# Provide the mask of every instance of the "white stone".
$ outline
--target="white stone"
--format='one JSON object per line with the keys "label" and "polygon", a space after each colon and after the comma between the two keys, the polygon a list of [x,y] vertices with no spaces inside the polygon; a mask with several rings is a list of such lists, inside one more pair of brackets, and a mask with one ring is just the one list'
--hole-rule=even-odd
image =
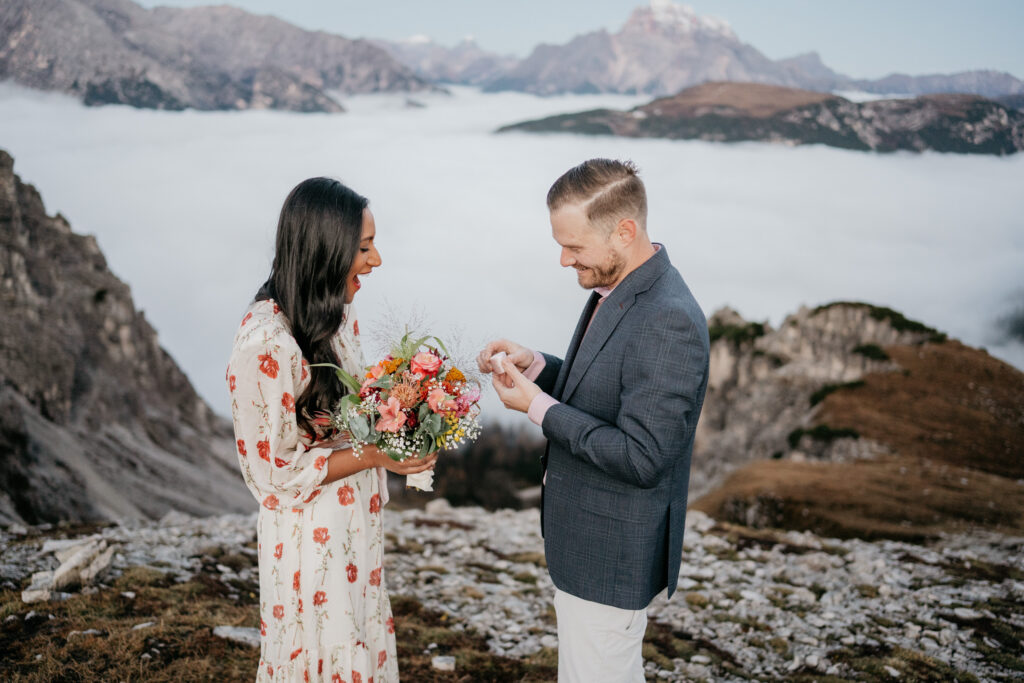
{"label": "white stone", "polygon": [[455,667],[456,661],[454,656],[436,656],[431,659],[431,664],[433,668],[439,671],[446,671],[451,672],[455,671]]}
{"label": "white stone", "polygon": [[131,628],[134,631],[142,630],[153,626],[157,623],[150,621],[148,622],[144,622],[136,625]]}
{"label": "white stone", "polygon": [[711,658],[705,655],[698,654],[691,657],[689,662],[697,664],[706,665],[711,664]]}
{"label": "white stone", "polygon": [[884,669],[889,675],[894,678],[899,678],[901,675],[899,671],[890,666],[886,665],[885,664]]}
{"label": "white stone", "polygon": [[257,648],[260,646],[260,631],[256,628],[223,625],[213,628],[213,634],[218,637],[245,645]]}

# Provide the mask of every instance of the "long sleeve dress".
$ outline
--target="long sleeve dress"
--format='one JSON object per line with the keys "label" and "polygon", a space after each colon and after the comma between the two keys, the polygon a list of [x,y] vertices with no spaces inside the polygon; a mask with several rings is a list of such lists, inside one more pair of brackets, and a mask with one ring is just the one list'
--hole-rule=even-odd
{"label": "long sleeve dress", "polygon": [[[381,505],[388,498],[383,470],[367,469],[332,483],[324,484],[327,457],[339,444],[312,443],[309,435],[298,432],[294,402],[309,383],[309,366],[291,332],[287,320],[272,299],[251,303],[236,335],[227,371],[239,464],[246,484],[260,504],[258,522],[261,651],[257,682],[383,683],[398,680],[393,617],[383,578]],[[342,366],[357,377],[364,371],[358,324],[351,307],[333,342]]]}

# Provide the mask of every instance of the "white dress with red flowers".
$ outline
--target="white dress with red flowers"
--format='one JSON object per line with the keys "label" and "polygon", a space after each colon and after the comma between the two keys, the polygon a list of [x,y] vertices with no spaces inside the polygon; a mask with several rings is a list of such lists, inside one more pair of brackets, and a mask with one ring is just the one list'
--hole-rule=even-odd
{"label": "white dress with red flowers", "polygon": [[[327,472],[326,459],[333,449],[298,432],[294,402],[309,383],[309,367],[289,329],[288,322],[273,300],[252,303],[235,338],[227,373],[239,462],[245,482],[260,503],[258,520],[261,650],[257,681],[347,683],[383,683],[398,680],[393,619],[382,572],[381,476],[371,468],[329,484],[321,484]],[[355,315],[350,311],[334,340],[341,366],[358,377],[364,368]]]}

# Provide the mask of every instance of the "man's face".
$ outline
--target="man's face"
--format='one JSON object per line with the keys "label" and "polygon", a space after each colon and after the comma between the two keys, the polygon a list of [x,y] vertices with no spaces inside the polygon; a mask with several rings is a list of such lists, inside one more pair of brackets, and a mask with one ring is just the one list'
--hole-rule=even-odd
{"label": "man's face", "polygon": [[579,204],[566,204],[550,213],[550,218],[554,240],[561,246],[560,264],[564,267],[576,268],[579,284],[586,289],[615,286],[621,278],[625,265],[625,256],[616,247],[612,235],[606,236],[602,230],[591,225],[584,212]]}

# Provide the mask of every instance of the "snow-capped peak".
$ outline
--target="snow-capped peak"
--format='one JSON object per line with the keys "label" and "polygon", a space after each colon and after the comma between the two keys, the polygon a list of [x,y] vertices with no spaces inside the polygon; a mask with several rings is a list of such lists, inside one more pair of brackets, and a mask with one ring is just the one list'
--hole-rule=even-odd
{"label": "snow-capped peak", "polygon": [[698,15],[691,6],[675,2],[671,0],[650,0],[650,7],[642,7],[635,10],[626,27],[641,28],[648,30],[655,29],[668,29],[684,33],[688,33],[698,31],[717,34],[734,39],[735,35],[728,23],[724,20],[714,17]]}
{"label": "snow-capped peak", "polygon": [[407,44],[418,45],[429,44],[433,41],[429,36],[422,34],[418,34],[410,36],[402,41]]}

